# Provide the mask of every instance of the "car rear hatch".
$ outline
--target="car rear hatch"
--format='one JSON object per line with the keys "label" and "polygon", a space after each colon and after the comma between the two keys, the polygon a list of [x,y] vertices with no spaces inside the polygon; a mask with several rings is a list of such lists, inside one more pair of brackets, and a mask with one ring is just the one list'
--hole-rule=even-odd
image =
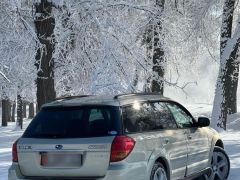
{"label": "car rear hatch", "polygon": [[86,106],[82,107],[63,107],[45,108],[37,115],[26,130],[22,138],[18,142],[17,148],[18,150],[18,161],[22,174],[29,177],[87,177],[103,177],[106,173],[109,165],[111,146],[113,140],[115,136],[121,134],[121,125],[119,115],[119,108],[112,106]]}

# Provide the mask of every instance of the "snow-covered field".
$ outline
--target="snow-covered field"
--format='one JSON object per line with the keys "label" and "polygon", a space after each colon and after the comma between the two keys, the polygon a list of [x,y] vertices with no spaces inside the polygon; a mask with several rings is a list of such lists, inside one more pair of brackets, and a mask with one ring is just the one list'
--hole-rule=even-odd
{"label": "snow-covered field", "polygon": [[[221,134],[224,141],[225,146],[226,150],[229,155],[231,162],[231,171],[228,180],[239,180],[240,178],[240,113],[233,116],[231,116],[230,121],[228,125],[229,130],[226,132],[222,132]],[[15,123],[9,123],[9,127],[0,127],[0,180],[7,180],[7,171],[8,169],[11,164],[11,147],[14,141],[21,135],[23,131],[18,129],[15,129]],[[209,116],[211,108],[211,105],[201,104],[196,104],[193,106],[188,106],[188,109],[192,112],[194,116],[205,115],[205,116]],[[24,129],[28,125],[30,121],[25,119],[24,124]]]}

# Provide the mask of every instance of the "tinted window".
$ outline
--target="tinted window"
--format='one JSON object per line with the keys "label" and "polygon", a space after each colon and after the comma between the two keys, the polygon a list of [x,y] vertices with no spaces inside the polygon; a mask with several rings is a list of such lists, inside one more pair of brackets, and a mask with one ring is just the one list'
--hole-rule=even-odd
{"label": "tinted window", "polygon": [[156,110],[154,112],[157,114],[155,120],[156,118],[156,125],[158,129],[172,129],[177,128],[176,122],[175,122],[174,118],[168,108],[167,108],[165,104],[160,102],[161,103],[154,103]]}
{"label": "tinted window", "polygon": [[155,129],[155,121],[153,117],[152,116],[152,108],[149,103],[141,104],[135,103],[135,104],[123,108],[123,119],[125,128],[125,132],[139,132],[151,130]]}
{"label": "tinted window", "polygon": [[168,108],[169,108],[173,115],[179,127],[182,128],[192,127],[193,125],[193,121],[192,117],[185,112],[181,107],[176,104],[171,103],[167,103]]}
{"label": "tinted window", "polygon": [[119,114],[119,108],[110,106],[106,106],[92,107],[72,107],[50,108],[41,110],[31,123],[24,133],[23,137],[28,138],[72,138],[91,137],[106,136],[119,134],[121,132],[121,128]]}
{"label": "tinted window", "polygon": [[136,103],[132,105],[131,106],[123,107],[123,120],[124,124],[125,132],[129,133],[134,132],[139,132],[155,130],[162,129],[176,128],[176,124],[174,120],[174,119],[166,106],[162,103],[144,103],[138,104],[140,103]]}

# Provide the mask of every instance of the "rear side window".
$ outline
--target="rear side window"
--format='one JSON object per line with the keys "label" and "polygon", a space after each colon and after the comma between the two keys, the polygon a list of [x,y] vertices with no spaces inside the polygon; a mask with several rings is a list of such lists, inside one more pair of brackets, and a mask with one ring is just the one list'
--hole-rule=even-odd
{"label": "rear side window", "polygon": [[107,106],[92,107],[88,106],[89,107],[64,107],[46,108],[40,111],[30,124],[26,130],[23,136],[25,138],[79,138],[92,137],[107,136],[116,135],[121,133],[121,126],[119,112],[119,107]]}
{"label": "rear side window", "polygon": [[177,126],[173,117],[169,110],[164,103],[158,102],[148,102],[146,103],[135,103],[129,106],[123,107],[122,109],[123,113],[124,131],[127,133],[150,131],[164,129],[170,129],[177,128]]}

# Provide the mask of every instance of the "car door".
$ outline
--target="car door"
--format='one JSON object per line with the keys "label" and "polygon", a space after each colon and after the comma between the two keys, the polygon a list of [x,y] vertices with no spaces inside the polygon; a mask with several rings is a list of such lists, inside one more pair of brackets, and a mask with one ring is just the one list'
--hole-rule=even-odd
{"label": "car door", "polygon": [[207,168],[208,164],[209,152],[209,143],[207,133],[205,128],[199,128],[198,129],[197,124],[191,114],[182,106],[176,103],[168,103],[168,105],[167,105],[172,113],[177,123],[179,128],[183,130],[186,136],[187,142],[188,153],[187,164],[187,170],[186,175],[188,176]]}
{"label": "car door", "polygon": [[171,113],[167,107],[163,102],[145,102],[141,103],[136,103],[132,105],[123,107],[123,114],[124,130],[128,135],[137,139],[134,152],[133,153],[144,151],[146,152],[146,161],[148,162],[150,158],[155,159],[159,157],[159,155],[167,158],[170,163],[171,171],[171,179],[176,180],[185,176],[186,169],[187,163],[187,147],[186,136],[182,130],[178,129],[175,121]]}
{"label": "car door", "polygon": [[156,122],[156,129],[158,129],[160,136],[160,140],[162,143],[171,165],[171,179],[175,180],[176,179],[180,179],[184,178],[186,172],[187,162],[187,153],[188,153],[186,136],[184,132],[180,129],[177,128],[177,125],[173,116],[169,110],[164,102],[155,102],[153,108],[154,106],[154,111]]}

